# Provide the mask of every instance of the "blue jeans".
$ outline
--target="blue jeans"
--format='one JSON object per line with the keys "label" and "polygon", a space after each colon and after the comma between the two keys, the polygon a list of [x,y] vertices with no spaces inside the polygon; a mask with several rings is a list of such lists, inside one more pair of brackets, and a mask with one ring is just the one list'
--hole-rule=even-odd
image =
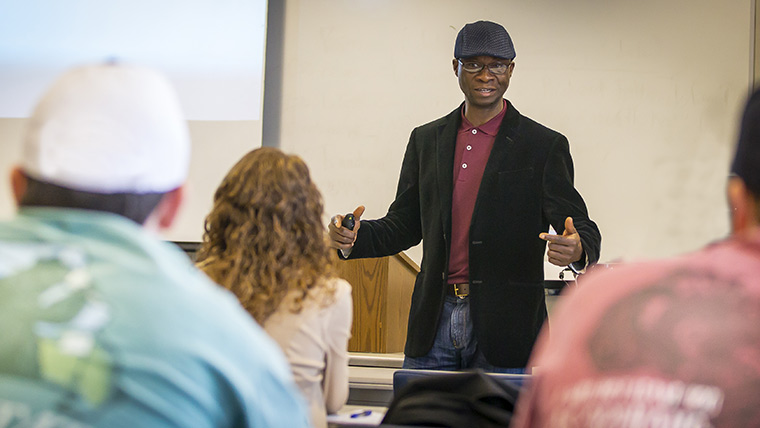
{"label": "blue jeans", "polygon": [[497,367],[487,362],[485,358],[478,348],[477,340],[474,335],[470,313],[469,297],[462,299],[451,296],[446,296],[435,339],[432,348],[424,357],[412,357],[404,356],[403,369],[449,370],[453,371],[479,368],[487,372],[522,374],[526,372],[524,368],[507,368]]}

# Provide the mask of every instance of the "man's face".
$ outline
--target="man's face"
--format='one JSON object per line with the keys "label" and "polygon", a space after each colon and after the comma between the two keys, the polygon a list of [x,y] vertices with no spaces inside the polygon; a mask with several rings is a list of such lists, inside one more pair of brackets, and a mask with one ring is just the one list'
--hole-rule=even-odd
{"label": "man's face", "polygon": [[[476,108],[493,108],[501,105],[502,98],[508,87],[511,76],[514,69],[513,61],[487,56],[480,56],[463,59],[453,59],[454,72],[458,77],[459,85],[466,99],[468,106]],[[503,69],[506,65],[506,69],[502,75],[494,73],[499,68]],[[481,70],[476,72],[468,71],[481,66]]]}

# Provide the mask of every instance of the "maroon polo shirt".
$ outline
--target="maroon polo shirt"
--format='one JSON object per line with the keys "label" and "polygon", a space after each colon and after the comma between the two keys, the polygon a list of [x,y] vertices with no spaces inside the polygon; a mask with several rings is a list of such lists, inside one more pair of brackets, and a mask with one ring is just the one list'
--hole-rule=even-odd
{"label": "maroon polo shirt", "polygon": [[495,138],[506,112],[507,104],[504,99],[504,107],[499,114],[483,125],[476,127],[467,120],[462,107],[462,122],[457,134],[454,163],[453,180],[451,245],[448,272],[448,284],[469,282],[469,232],[473,211],[484,170],[494,143]]}

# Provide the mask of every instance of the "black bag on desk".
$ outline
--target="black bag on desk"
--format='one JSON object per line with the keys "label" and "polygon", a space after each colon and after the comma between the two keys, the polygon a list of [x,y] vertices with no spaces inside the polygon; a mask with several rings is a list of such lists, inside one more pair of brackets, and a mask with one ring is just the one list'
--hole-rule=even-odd
{"label": "black bag on desk", "polygon": [[464,428],[477,428],[508,427],[519,392],[519,387],[509,381],[497,380],[480,371],[433,375],[412,380],[394,397],[383,420],[383,424],[435,427]]}

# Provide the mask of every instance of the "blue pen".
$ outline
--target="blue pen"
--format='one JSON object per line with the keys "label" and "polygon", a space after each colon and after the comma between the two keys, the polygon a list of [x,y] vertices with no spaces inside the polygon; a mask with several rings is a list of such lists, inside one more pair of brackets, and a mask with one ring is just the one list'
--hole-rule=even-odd
{"label": "blue pen", "polygon": [[350,415],[350,418],[356,418],[363,417],[371,415],[372,411],[370,410],[361,410],[356,412],[355,412]]}

